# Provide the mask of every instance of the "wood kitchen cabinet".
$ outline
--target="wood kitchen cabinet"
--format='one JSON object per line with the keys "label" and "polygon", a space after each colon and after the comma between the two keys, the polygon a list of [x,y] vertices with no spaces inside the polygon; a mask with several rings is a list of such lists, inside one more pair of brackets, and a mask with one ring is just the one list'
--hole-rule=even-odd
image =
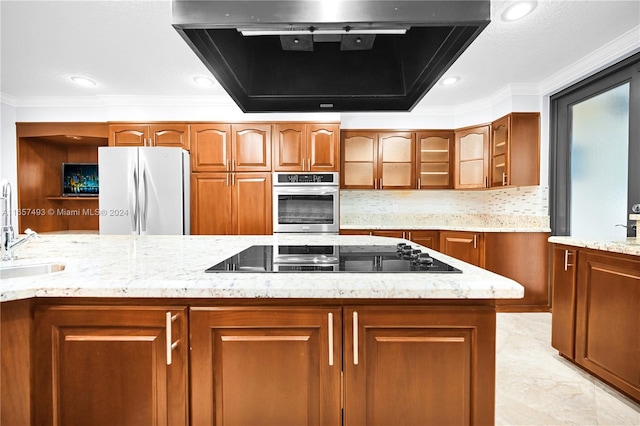
{"label": "wood kitchen cabinet", "polygon": [[576,305],[575,348],[575,362],[602,379],[610,383],[640,403],[640,332],[640,259],[636,256],[615,255],[611,253],[579,249],[578,253]]}
{"label": "wood kitchen cabinet", "polygon": [[190,314],[191,346],[191,420],[194,425],[226,425],[231,424],[259,426],[284,425],[341,425],[342,317],[340,307],[315,308],[289,307],[192,307]]}
{"label": "wood kitchen cabinet", "polygon": [[407,233],[407,239],[423,246],[434,250],[439,251],[439,232],[435,230],[412,230]]}
{"label": "wood kitchen cabinet", "polygon": [[191,124],[191,152],[192,172],[226,172],[271,171],[271,124],[245,123],[239,124],[209,123]]}
{"label": "wood kitchen cabinet", "polygon": [[383,132],[350,130],[341,132],[342,167],[341,178],[341,188],[346,189],[410,189],[415,188],[415,134],[411,132]]}
{"label": "wood kitchen cabinet", "polygon": [[106,306],[51,306],[37,308],[35,312],[34,363],[34,425],[89,425],[188,425],[188,341],[186,307]]}
{"label": "wood kitchen cabinet", "polygon": [[480,267],[484,267],[484,234],[480,232],[450,231],[440,231],[439,235],[440,239],[439,246],[439,251],[443,253],[463,261]]}
{"label": "wood kitchen cabinet", "polygon": [[454,188],[459,189],[488,188],[490,125],[482,125],[455,130],[455,147],[454,151],[455,155],[454,170]]}
{"label": "wood kitchen cabinet", "polygon": [[553,244],[553,300],[552,323],[552,346],[564,356],[631,397],[640,403],[640,358],[637,353],[640,346],[640,317],[638,309],[640,301],[640,258],[635,256]]}
{"label": "wood kitchen cabinet", "polygon": [[189,138],[189,124],[185,123],[109,123],[109,146],[148,146],[179,147],[188,150],[190,149]]}
{"label": "wood kitchen cabinet", "polygon": [[439,232],[432,230],[354,230],[344,229],[339,231],[341,235],[363,235],[378,236],[407,239],[428,248],[435,250],[439,250]]}
{"label": "wood kitchen cabinet", "polygon": [[452,171],[455,136],[454,131],[421,131],[416,133],[416,163],[417,189],[441,189],[453,187],[453,175]]}
{"label": "wood kitchen cabinet", "polygon": [[398,308],[354,306],[344,308],[344,425],[394,425],[493,424],[494,418],[495,325],[495,314],[491,309],[481,308],[462,313],[443,308]]}
{"label": "wood kitchen cabinet", "polygon": [[303,123],[279,123],[274,126],[273,160],[274,164],[274,171],[300,171],[307,172],[338,171],[340,163],[339,158],[339,124]]}
{"label": "wood kitchen cabinet", "polygon": [[271,173],[191,173],[191,222],[192,234],[247,235],[270,235],[272,231],[272,178]]}
{"label": "wood kitchen cabinet", "polygon": [[492,187],[509,186],[539,185],[540,155],[540,128],[539,113],[512,113],[497,120],[492,123],[491,152],[491,164],[490,183]]}
{"label": "wood kitchen cabinet", "polygon": [[513,279],[525,287],[524,297],[520,299],[501,299],[495,301],[499,311],[536,312],[548,312],[550,308],[549,273],[549,233],[543,232],[484,232],[484,268],[500,275]]}

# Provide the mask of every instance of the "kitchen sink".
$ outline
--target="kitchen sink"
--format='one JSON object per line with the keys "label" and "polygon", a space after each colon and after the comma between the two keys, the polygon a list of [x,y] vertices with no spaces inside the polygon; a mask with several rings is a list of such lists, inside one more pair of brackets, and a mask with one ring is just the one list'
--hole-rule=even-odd
{"label": "kitchen sink", "polygon": [[35,264],[14,266],[0,267],[0,278],[5,279],[16,278],[37,275],[48,274],[62,271],[65,269],[65,265],[60,263],[44,263],[42,264]]}

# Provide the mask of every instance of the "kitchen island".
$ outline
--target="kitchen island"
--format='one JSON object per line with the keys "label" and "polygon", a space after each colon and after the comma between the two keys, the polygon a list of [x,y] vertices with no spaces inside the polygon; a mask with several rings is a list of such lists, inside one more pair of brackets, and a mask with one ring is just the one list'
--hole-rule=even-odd
{"label": "kitchen island", "polygon": [[203,273],[207,268],[252,245],[393,245],[404,240],[364,236],[245,236],[126,237],[87,235],[45,235],[21,249],[15,265],[44,262],[65,264],[63,272],[2,280],[2,423],[43,424],[85,422],[93,424],[318,424],[492,424],[494,419],[495,366],[495,300],[524,296],[519,283],[430,250],[433,257],[460,269],[463,273]]}

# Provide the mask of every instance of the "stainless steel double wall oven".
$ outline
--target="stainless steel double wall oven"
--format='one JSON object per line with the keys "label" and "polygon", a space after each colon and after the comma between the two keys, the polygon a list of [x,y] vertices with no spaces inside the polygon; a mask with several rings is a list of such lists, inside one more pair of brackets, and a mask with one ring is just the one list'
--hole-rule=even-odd
{"label": "stainless steel double wall oven", "polygon": [[273,176],[273,233],[308,233],[339,234],[339,180],[337,172],[302,173],[280,173],[276,172]]}

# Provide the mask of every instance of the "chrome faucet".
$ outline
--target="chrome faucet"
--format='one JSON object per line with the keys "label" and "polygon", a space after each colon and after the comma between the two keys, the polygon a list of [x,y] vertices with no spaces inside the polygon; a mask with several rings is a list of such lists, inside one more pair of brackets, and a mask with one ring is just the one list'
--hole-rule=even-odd
{"label": "chrome faucet", "polygon": [[12,223],[11,192],[11,186],[8,180],[2,180],[1,184],[2,216],[1,241],[2,242],[0,250],[2,251],[1,256],[2,261],[15,259],[16,257],[14,250],[30,240],[38,237],[37,233],[28,228],[25,231],[26,236],[16,240],[14,229]]}

